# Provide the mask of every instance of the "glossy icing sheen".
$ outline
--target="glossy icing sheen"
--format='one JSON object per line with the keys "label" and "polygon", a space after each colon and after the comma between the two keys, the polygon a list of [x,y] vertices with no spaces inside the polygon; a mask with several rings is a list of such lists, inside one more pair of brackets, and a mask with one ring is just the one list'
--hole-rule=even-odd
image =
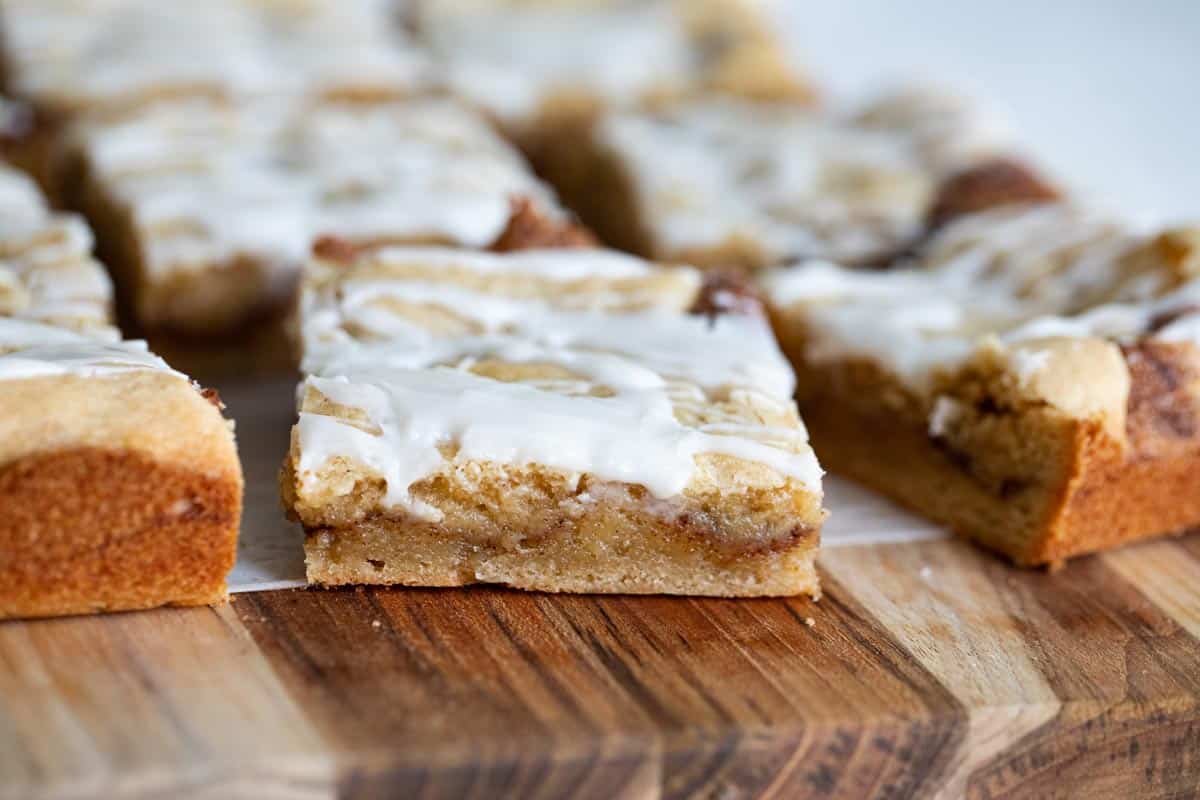
{"label": "glossy icing sheen", "polygon": [[[307,389],[314,389],[337,404],[363,410],[378,435],[329,416],[302,412],[298,426],[301,484],[316,489],[317,473],[339,455],[364,465],[387,479],[387,504],[436,518],[437,514],[409,499],[408,487],[447,465],[437,445],[457,444],[456,462],[536,463],[566,472],[643,485],[659,498],[679,494],[693,478],[699,453],[719,453],[766,466],[819,492],[821,473],[800,425],[781,427],[722,418],[715,406],[726,399],[776,414],[790,413],[793,378],[763,319],[732,315],[710,318],[685,313],[665,300],[649,307],[623,308],[599,285],[586,297],[549,291],[532,298],[471,290],[436,279],[439,259],[453,260],[455,268],[527,276],[530,281],[553,284],[586,278],[615,280],[650,275],[650,267],[630,257],[594,251],[535,252],[498,256],[394,250],[387,257],[404,261],[426,260],[432,269],[421,279],[346,280],[305,292],[302,315]],[[504,382],[470,372],[481,361],[558,367],[553,377]],[[469,323],[470,334],[440,334],[390,304],[399,300],[404,308],[443,308]],[[690,269],[674,272],[683,296],[693,296],[700,277]],[[706,414],[704,421],[684,425],[680,415]]]}
{"label": "glossy icing sheen", "polygon": [[552,194],[528,171],[521,157],[481,120],[459,105],[441,99],[378,104],[302,104],[264,101],[227,106],[200,101],[159,104],[121,121],[83,125],[75,134],[93,169],[95,178],[132,215],[143,239],[147,272],[151,279],[215,266],[246,254],[286,275],[293,273],[317,237],[328,234],[354,239],[434,237],[471,247],[490,245],[507,226],[513,195],[529,196],[548,214],[558,213]]}
{"label": "glossy icing sheen", "polygon": [[807,256],[857,260],[897,250],[919,233],[938,182],[949,172],[992,152],[1000,138],[993,124],[978,111],[951,97],[915,91],[888,97],[854,115],[715,100],[697,102],[660,113],[626,113],[610,115],[597,127],[597,145],[615,155],[632,182],[639,212],[657,253],[666,256],[719,246],[732,239],[743,239],[759,250],[770,264]]}
{"label": "glossy icing sheen", "polygon": [[[1028,378],[1043,366],[1036,353],[1015,345],[1049,337],[1096,337],[1127,342],[1147,335],[1162,340],[1200,342],[1200,281],[1181,274],[1149,250],[1151,235],[1073,206],[1051,204],[1041,206],[1006,208],[965,217],[949,225],[924,247],[914,263],[885,272],[857,271],[819,262],[774,271],[763,279],[770,302],[785,313],[802,314],[808,337],[808,358],[816,362],[858,358],[874,360],[917,388],[927,386],[935,373],[954,369],[983,346],[1009,353],[1015,373]],[[1170,318],[1170,322],[1154,331],[1152,322]]]}
{"label": "glossy icing sheen", "polygon": [[376,90],[399,91],[415,89],[428,83],[428,63],[415,47],[405,41],[395,21],[395,10],[387,0],[306,0],[302,2],[262,2],[258,0],[205,0],[201,2],[162,2],[158,0],[16,0],[5,3],[2,14],[6,51],[11,63],[12,91],[56,109],[70,110],[102,103],[137,99],[157,94],[204,93],[235,97],[263,94]]}
{"label": "glossy icing sheen", "polygon": [[77,216],[50,212],[32,179],[10,168],[0,166],[0,316],[47,322],[79,328],[107,326],[112,295],[111,284],[103,268],[91,257],[92,237],[86,225]]}

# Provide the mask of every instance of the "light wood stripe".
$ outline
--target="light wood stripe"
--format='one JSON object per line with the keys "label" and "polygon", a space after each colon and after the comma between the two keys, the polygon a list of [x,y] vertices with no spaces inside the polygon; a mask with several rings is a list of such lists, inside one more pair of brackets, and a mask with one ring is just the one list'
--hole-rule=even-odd
{"label": "light wood stripe", "polygon": [[1054,718],[1061,704],[1028,649],[1018,621],[1009,615],[1004,600],[1006,569],[964,544],[950,541],[828,550],[821,555],[821,566],[847,586],[850,593],[970,710],[966,734],[944,775],[936,797],[964,797],[969,777],[981,765],[1026,734]]}
{"label": "light wood stripe", "polygon": [[1021,623],[1029,651],[1064,706],[1056,718],[1005,750],[973,774],[969,788],[977,792],[1001,787],[1017,796],[1058,791],[1053,787],[1071,786],[1073,791],[1120,797],[1151,796],[1176,797],[1195,791],[1196,768],[1200,763],[1200,643],[1134,586],[1107,567],[1102,557],[1076,559],[1058,573],[1014,572],[1007,582],[1006,610]]}
{"label": "light wood stripe", "polygon": [[1193,636],[1200,638],[1200,560],[1178,541],[1167,540],[1146,543],[1112,552],[1104,556],[1105,562],[1112,570],[1137,587],[1153,602]]}
{"label": "light wood stripe", "polygon": [[3,737],[0,753],[1,796],[28,800],[45,797],[224,797],[237,796],[313,798],[330,797],[332,765],[319,738],[279,684],[230,607],[215,609],[190,609],[0,625],[0,733]]}

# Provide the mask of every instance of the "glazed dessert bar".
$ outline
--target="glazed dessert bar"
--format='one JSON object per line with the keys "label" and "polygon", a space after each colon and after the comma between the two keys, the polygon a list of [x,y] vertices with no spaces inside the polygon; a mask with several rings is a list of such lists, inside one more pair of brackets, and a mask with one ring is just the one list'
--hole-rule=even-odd
{"label": "glazed dessert bar", "polygon": [[541,157],[543,172],[588,225],[610,244],[657,260],[680,260],[704,266],[732,266],[755,269],[808,257],[833,258],[848,264],[878,265],[919,240],[928,231],[943,188],[959,173],[994,162],[990,188],[1005,181],[1004,169],[1020,171],[1030,183],[1038,180],[1018,165],[999,160],[1006,138],[991,116],[957,98],[930,90],[905,90],[849,113],[775,105],[757,105],[726,99],[709,99],[653,111],[626,111],[603,116],[578,135],[547,146]]}
{"label": "glazed dessert bar", "polygon": [[305,526],[308,579],[313,585],[394,584],[446,586],[485,582],[553,592],[661,593],[730,596],[815,594],[815,558],[822,519],[820,472],[792,400],[793,378],[756,303],[727,286],[705,286],[696,270],[657,268],[633,257],[602,250],[533,250],[501,255],[435,248],[389,248],[346,261],[317,261],[307,279],[299,310],[304,353],[299,417],[282,477],[284,504]]}
{"label": "glazed dessert bar", "polygon": [[56,615],[217,602],[225,597],[225,577],[234,560],[241,503],[242,477],[230,427],[216,406],[220,403],[147,351],[142,342],[124,342],[108,322],[111,293],[103,268],[90,257],[90,235],[79,218],[47,212],[30,180],[5,168],[0,174],[0,460],[0,618]]}
{"label": "glazed dessert bar", "polygon": [[0,7],[5,87],[9,94],[28,103],[35,113],[29,138],[18,152],[24,165],[45,178],[47,152],[61,124],[83,112],[107,112],[161,99],[199,96],[228,99],[287,94],[357,99],[405,96],[430,87],[428,64],[421,50],[404,38],[391,0],[305,0],[301,2],[262,2],[258,0],[211,0],[189,3],[164,3],[157,0],[13,0]]}
{"label": "glazed dessert bar", "polygon": [[725,93],[765,100],[808,101],[812,91],[806,80],[789,64],[787,54],[757,4],[740,0],[627,0],[527,2],[511,0],[415,0],[410,14],[419,37],[430,49],[448,83],[458,94],[494,115],[522,142],[557,132],[561,119],[612,107],[655,105],[688,96]]}
{"label": "glazed dessert bar", "polygon": [[200,100],[159,103],[111,120],[91,120],[72,131],[71,159],[63,171],[64,194],[92,220],[103,255],[136,322],[155,343],[174,334],[201,339],[241,333],[261,322],[275,320],[292,297],[301,263],[319,238],[331,235],[357,246],[390,242],[425,242],[476,248],[517,246],[535,240],[557,244],[574,230],[551,193],[533,176],[519,155],[472,112],[448,100],[422,99],[392,103],[258,102],[231,105]]}
{"label": "glazed dessert bar", "polygon": [[1143,231],[1060,202],[1009,206],[960,216],[947,224],[906,262],[887,272],[864,272],[819,262],[770,273],[764,279],[779,337],[801,376],[799,404],[824,462],[1021,564],[1043,564],[1200,524],[1200,229]]}

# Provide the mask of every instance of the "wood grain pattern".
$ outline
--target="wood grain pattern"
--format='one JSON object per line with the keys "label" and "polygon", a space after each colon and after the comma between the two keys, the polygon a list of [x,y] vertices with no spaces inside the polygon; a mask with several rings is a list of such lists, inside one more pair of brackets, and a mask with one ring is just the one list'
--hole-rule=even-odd
{"label": "wood grain pattern", "polygon": [[496,590],[281,591],[239,596],[230,606],[0,625],[0,798],[323,797],[621,798],[1194,797],[1200,792],[1200,550],[1194,536],[1080,560],[1055,574],[1016,571],[954,540],[832,550],[822,556],[826,595],[821,601],[545,596]]}

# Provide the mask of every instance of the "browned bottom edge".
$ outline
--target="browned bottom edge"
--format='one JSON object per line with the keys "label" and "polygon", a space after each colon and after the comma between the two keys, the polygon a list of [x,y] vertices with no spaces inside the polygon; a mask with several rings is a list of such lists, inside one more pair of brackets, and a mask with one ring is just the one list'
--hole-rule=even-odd
{"label": "browned bottom edge", "polygon": [[165,605],[189,606],[219,602],[226,597],[225,577],[234,564],[241,509],[241,488],[235,476],[213,476],[196,469],[161,463],[133,451],[80,448],[35,454],[0,466],[0,597],[0,618],[52,616],[150,608]]}
{"label": "browned bottom edge", "polygon": [[[1055,455],[1057,480],[1038,486],[994,488],[978,481],[963,462],[964,455],[945,451],[924,431],[886,411],[874,416],[830,396],[803,404],[802,413],[823,466],[858,481],[991,550],[998,551],[1022,566],[1046,565],[1148,538],[1181,533],[1200,524],[1200,451],[1179,452],[1163,457],[1127,458],[1101,443],[1085,421],[1078,422],[1064,439],[1069,445]],[[1011,491],[1027,492],[1037,500],[1020,509]]]}
{"label": "browned bottom edge", "polygon": [[404,519],[372,518],[347,527],[309,529],[305,547],[309,583],[326,586],[358,584],[429,586],[459,586],[478,583],[498,584],[531,591],[618,594],[661,594],[728,597],[819,595],[819,585],[814,563],[819,543],[819,531],[799,525],[789,540],[737,554],[719,552],[700,543],[686,530],[667,535],[655,525],[635,528],[632,535],[619,528],[628,522],[597,518],[571,534],[537,539],[512,535],[485,541],[460,535],[430,523]]}

